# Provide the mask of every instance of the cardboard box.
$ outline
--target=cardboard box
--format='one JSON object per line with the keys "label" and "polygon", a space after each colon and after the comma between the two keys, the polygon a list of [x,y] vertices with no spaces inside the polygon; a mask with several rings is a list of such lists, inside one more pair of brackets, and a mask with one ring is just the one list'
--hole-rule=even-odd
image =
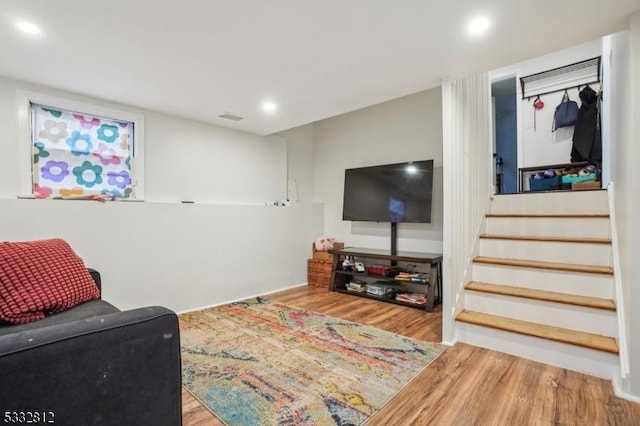
{"label": "cardboard box", "polygon": [[599,181],[589,181],[585,182],[580,182],[572,183],[572,185],[571,189],[574,190],[586,190],[601,189],[601,182]]}

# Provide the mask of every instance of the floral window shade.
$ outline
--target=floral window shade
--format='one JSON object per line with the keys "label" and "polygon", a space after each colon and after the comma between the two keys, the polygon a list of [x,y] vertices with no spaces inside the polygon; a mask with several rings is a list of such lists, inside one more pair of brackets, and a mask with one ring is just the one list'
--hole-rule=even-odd
{"label": "floral window shade", "polygon": [[132,168],[134,123],[93,116],[31,103],[32,125],[32,164],[33,192],[37,198],[49,198],[86,197],[98,195],[121,198],[133,197],[133,189]]}

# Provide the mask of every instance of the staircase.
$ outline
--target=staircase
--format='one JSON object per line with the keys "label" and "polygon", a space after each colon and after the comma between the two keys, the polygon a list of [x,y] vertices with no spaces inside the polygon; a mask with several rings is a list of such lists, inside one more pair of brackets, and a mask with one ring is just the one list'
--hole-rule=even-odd
{"label": "staircase", "polygon": [[470,282],[466,284],[461,300],[463,308],[456,317],[457,340],[608,379],[619,376],[617,321],[608,201],[606,191],[557,192],[498,195],[492,200],[478,244],[478,255],[473,258]]}

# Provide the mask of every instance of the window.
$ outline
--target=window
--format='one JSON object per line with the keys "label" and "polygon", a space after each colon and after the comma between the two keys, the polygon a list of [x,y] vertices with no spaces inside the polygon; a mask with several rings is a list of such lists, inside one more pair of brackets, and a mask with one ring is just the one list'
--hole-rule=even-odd
{"label": "window", "polygon": [[100,196],[109,199],[142,199],[144,195],[143,181],[142,138],[143,116],[44,96],[20,95],[21,109],[19,113],[21,132],[25,133],[21,139],[29,149],[23,151],[22,166],[28,174],[22,176],[21,195],[39,198],[89,198]]}

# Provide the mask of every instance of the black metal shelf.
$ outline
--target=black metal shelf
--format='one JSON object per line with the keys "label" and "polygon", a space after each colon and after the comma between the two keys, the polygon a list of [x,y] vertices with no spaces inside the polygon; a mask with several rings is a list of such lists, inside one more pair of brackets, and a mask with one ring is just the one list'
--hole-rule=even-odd
{"label": "black metal shelf", "polygon": [[377,300],[383,301],[395,304],[416,308],[423,310],[425,309],[425,304],[414,304],[407,302],[396,300],[395,297],[379,296],[370,294],[365,292],[351,291],[345,289],[337,288],[333,290],[336,292],[354,295],[361,297]]}
{"label": "black metal shelf", "polygon": [[341,275],[349,276],[357,278],[364,278],[368,280],[387,281],[390,283],[413,284],[416,285],[429,285],[429,278],[422,282],[397,279],[390,277],[371,275],[365,272],[346,271],[338,270],[334,273]]}
{"label": "black metal shelf", "polygon": [[[371,299],[383,301],[399,305],[433,311],[435,305],[441,303],[442,291],[442,274],[441,270],[442,254],[404,252],[393,255],[384,250],[357,248],[345,248],[338,250],[328,250],[333,256],[332,272],[330,280],[329,291],[333,291]],[[396,261],[407,262],[425,265],[428,269],[429,280],[425,282],[415,282],[404,280],[396,280],[392,277],[370,275],[366,272],[346,271],[341,270],[338,262],[348,256],[365,259],[376,259],[388,261]],[[380,281],[398,284],[399,291],[394,291],[392,297],[386,296],[379,296],[360,291],[347,290],[346,285],[353,278],[360,279],[369,283]],[[409,285],[421,286],[427,301],[423,304],[416,304],[395,299],[396,292],[411,291]]]}
{"label": "black metal shelf", "polygon": [[[526,76],[520,78],[520,82],[522,95],[522,99],[530,99],[533,97],[546,95],[576,88],[579,89],[588,85],[601,82],[601,56],[559,67]],[[564,74],[569,74],[574,72],[583,70],[593,68],[593,76],[577,84],[570,84],[557,89],[530,93],[526,93],[526,84],[535,82],[546,79],[553,79]]]}

